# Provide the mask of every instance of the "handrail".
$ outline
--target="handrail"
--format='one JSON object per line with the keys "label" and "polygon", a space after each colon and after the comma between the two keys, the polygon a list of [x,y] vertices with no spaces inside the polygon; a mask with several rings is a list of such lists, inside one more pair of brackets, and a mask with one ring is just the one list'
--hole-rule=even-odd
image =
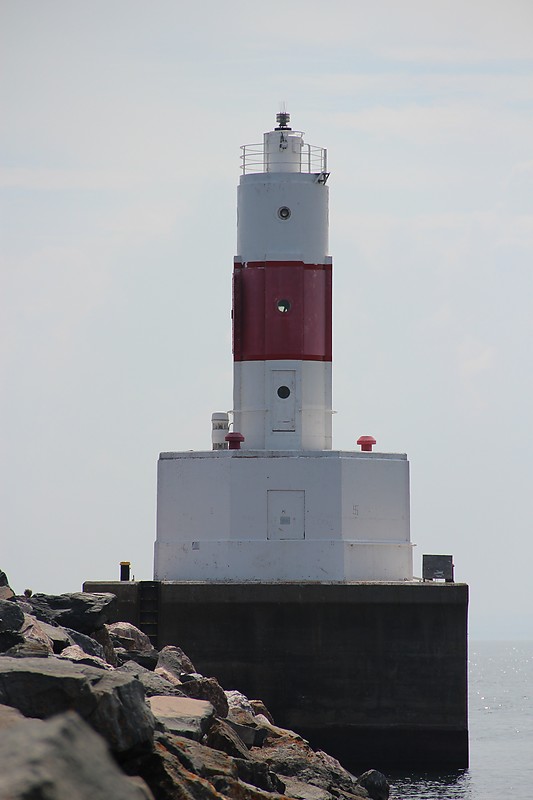
{"label": "handrail", "polygon": [[[269,160],[269,169],[265,170],[264,153],[264,143],[256,143],[241,146],[242,153],[240,157],[242,173],[244,174],[268,172],[275,172],[276,162]],[[327,171],[327,149],[305,143],[301,143],[299,172],[304,173],[319,173]]]}

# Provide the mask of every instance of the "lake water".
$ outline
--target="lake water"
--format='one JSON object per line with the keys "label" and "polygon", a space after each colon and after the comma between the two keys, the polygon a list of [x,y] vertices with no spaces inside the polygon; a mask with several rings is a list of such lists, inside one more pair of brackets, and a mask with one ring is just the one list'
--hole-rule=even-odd
{"label": "lake water", "polygon": [[431,775],[427,774],[389,775],[392,799],[412,798],[421,800],[533,800],[533,642],[469,642],[469,699],[470,769],[448,774]]}

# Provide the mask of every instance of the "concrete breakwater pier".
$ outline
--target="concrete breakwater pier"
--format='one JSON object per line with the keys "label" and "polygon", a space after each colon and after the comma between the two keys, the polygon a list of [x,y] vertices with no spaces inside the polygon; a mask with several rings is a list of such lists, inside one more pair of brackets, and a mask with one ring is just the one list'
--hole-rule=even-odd
{"label": "concrete breakwater pier", "polygon": [[467,673],[467,623],[468,587],[464,584],[424,582],[320,584],[308,583],[258,584],[171,582],[89,582],[83,585],[87,592],[111,592],[117,596],[119,616],[147,631],[158,648],[177,643],[192,654],[203,673],[217,675],[224,686],[238,686],[246,695],[264,699],[278,723],[297,731],[315,747],[328,751],[354,772],[378,763],[385,768],[459,768],[468,766]]}

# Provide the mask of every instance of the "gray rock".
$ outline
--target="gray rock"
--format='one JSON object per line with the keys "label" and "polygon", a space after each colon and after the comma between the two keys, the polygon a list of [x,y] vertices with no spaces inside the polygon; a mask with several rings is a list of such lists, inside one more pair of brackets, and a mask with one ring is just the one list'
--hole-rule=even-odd
{"label": "gray rock", "polygon": [[32,606],[33,614],[40,620],[50,623],[54,623],[71,628],[81,633],[88,634],[106,624],[115,621],[117,610],[117,600],[115,596],[109,593],[95,594],[78,592],[58,595],[35,594],[26,600]]}
{"label": "gray rock", "polygon": [[19,632],[24,623],[24,614],[18,607],[16,604],[8,600],[0,599],[0,633],[11,632]]}
{"label": "gray rock", "polygon": [[173,673],[177,679],[183,674],[196,673],[196,669],[186,654],[179,647],[173,646],[165,646],[159,653],[157,667],[164,667],[168,672]]}
{"label": "gray rock", "polygon": [[178,758],[181,764],[188,770],[210,781],[213,777],[223,775],[234,778],[238,778],[238,766],[235,759],[229,757],[226,753],[215,750],[210,747],[185,737],[157,732],[155,736],[155,741],[162,746],[170,753]]}
{"label": "gray rock", "polygon": [[95,656],[88,655],[77,645],[71,645],[65,648],[57,657],[61,659],[65,659],[75,663],[90,665],[100,669],[109,670],[113,668],[104,660]]}
{"label": "gray rock", "polygon": [[245,695],[236,690],[226,690],[225,694],[228,704],[228,719],[236,723],[243,725],[254,726],[256,723],[255,719],[256,713],[249,700]]}
{"label": "gray rock", "polygon": [[74,712],[67,712],[47,722],[36,720],[24,720],[10,727],[9,736],[0,736],[0,797],[12,800],[90,800],[147,800],[147,791],[134,783],[121,773],[109,754],[103,740],[92,731]]}
{"label": "gray rock", "polygon": [[376,770],[368,770],[357,779],[357,783],[365,789],[372,800],[388,800],[390,791],[390,787],[386,776],[382,773]]}
{"label": "gray rock", "polygon": [[180,697],[187,696],[180,689],[161,676],[143,667],[136,662],[130,660],[124,663],[118,670],[126,672],[137,678],[142,684],[144,688],[146,697],[150,697],[155,695],[166,696],[176,696]]}
{"label": "gray rock", "polygon": [[225,693],[216,678],[199,676],[187,676],[188,680],[184,680],[185,676],[182,676],[182,686],[179,688],[189,697],[196,699],[209,701],[214,707],[218,716],[225,718],[228,714],[228,704]]}
{"label": "gray rock", "polygon": [[253,748],[252,753],[253,758],[263,762],[284,781],[286,776],[295,778],[302,783],[307,783],[338,794],[340,790],[359,796],[366,796],[365,790],[358,785],[355,777],[341,766],[337,760],[321,751],[314,752],[308,744],[302,739],[295,738],[294,734],[269,740],[262,748]]}
{"label": "gray rock", "polygon": [[44,629],[41,623],[32,615],[24,614],[24,622],[20,632],[25,641],[31,644],[36,643],[43,646],[49,654],[53,654],[53,642]]}
{"label": "gray rock", "polygon": [[254,710],[249,699],[242,693],[236,690],[227,690],[225,692],[229,707],[232,710],[242,710],[248,713],[252,718],[254,715]]}
{"label": "gray rock", "polygon": [[232,727],[226,721],[215,719],[211,725],[206,737],[206,744],[210,747],[223,752],[231,756],[246,760],[250,759],[250,755],[247,747]]}
{"label": "gray rock", "polygon": [[58,661],[55,657],[46,659],[34,658],[13,658],[5,656],[0,661],[0,703],[16,708],[28,717],[46,718],[74,707],[83,716],[93,710],[95,703],[91,693],[91,685],[86,676],[69,662]]}
{"label": "gray rock", "polygon": [[109,672],[89,666],[79,665],[52,656],[46,660],[31,658],[17,659],[4,656],[0,661],[0,702],[18,709],[26,716],[44,719],[73,708],[99,733],[104,737],[115,752],[120,753],[141,745],[151,744],[153,738],[154,720],[144,700],[144,692],[141,684],[134,677],[115,671]]}
{"label": "gray rock", "polygon": [[21,636],[21,641],[5,651],[4,655],[13,658],[48,658],[50,654],[50,647],[43,643],[32,639],[25,640]]}
{"label": "gray rock", "polygon": [[174,673],[161,666],[156,666],[154,673],[158,675],[176,687],[181,687],[182,685],[180,678],[176,677]]}
{"label": "gray rock", "polygon": [[115,646],[123,647],[127,651],[135,651],[139,653],[151,653],[155,650],[148,636],[138,628],[132,624],[127,622],[116,622],[106,626],[112,641]]}
{"label": "gray rock", "polygon": [[152,744],[155,721],[145,700],[142,684],[133,677],[117,671],[102,671],[89,667],[81,667],[83,671],[91,676],[92,690],[97,702],[95,710],[86,718],[89,724],[107,740],[112,750],[119,753],[133,748]]}
{"label": "gray rock", "polygon": [[210,702],[186,698],[166,696],[151,696],[148,700],[152,713],[170,732],[199,742],[214,721],[215,711]]}
{"label": "gray rock", "polygon": [[76,644],[88,655],[97,657],[101,659],[105,659],[105,651],[103,646],[93,638],[85,634],[83,634],[71,628],[65,627],[64,629],[71,640],[70,644]]}

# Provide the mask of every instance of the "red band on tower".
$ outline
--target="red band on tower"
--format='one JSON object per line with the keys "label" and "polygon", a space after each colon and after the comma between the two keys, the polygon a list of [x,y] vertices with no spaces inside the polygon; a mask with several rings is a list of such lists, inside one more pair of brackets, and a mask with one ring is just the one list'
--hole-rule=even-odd
{"label": "red band on tower", "polygon": [[332,264],[306,264],[302,262],[250,262],[246,264],[235,263],[233,281],[233,349],[235,361],[299,360],[332,361]]}

